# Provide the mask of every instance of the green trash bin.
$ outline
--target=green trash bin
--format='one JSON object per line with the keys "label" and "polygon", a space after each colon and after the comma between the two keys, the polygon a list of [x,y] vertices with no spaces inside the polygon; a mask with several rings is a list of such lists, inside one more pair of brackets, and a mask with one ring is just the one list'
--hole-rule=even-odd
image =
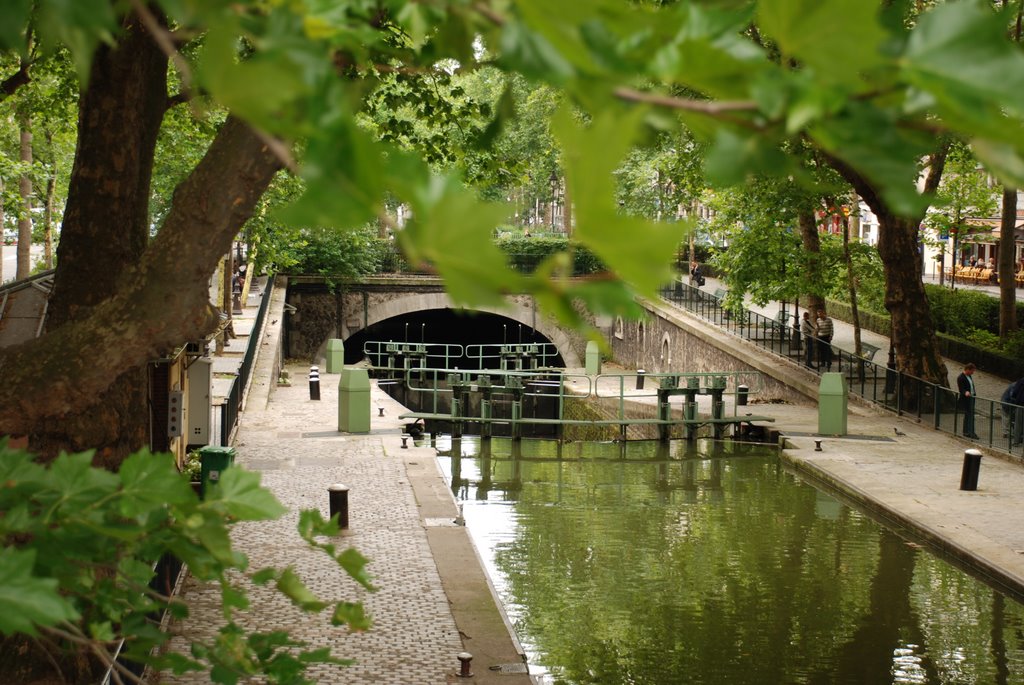
{"label": "green trash bin", "polygon": [[601,373],[601,358],[599,346],[595,341],[588,341],[586,345],[585,358],[585,368],[587,375],[596,375]]}
{"label": "green trash bin", "polygon": [[208,445],[199,449],[201,468],[201,480],[200,495],[204,497],[208,485],[219,481],[224,470],[233,465],[236,452],[233,447]]}
{"label": "green trash bin", "polygon": [[327,343],[326,362],[326,373],[340,373],[344,365],[344,345],[342,340],[338,339],[329,339]]}
{"label": "green trash bin", "polygon": [[339,385],[339,405],[338,432],[368,433],[370,429],[370,383],[367,369],[350,367],[346,367],[342,370]]}
{"label": "green trash bin", "polygon": [[841,436],[847,434],[848,407],[848,390],[845,377],[841,373],[830,372],[822,374],[819,389],[819,410],[818,433],[824,435],[832,435]]}

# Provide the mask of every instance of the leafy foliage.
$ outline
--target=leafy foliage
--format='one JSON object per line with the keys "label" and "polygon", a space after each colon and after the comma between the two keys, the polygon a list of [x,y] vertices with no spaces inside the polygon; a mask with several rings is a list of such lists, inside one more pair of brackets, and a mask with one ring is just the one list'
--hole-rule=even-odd
{"label": "leafy foliage", "polygon": [[[318,662],[343,663],[324,650],[310,649],[280,633],[245,632],[234,619],[235,611],[249,605],[243,579],[261,583],[272,577],[277,588],[304,611],[317,612],[331,608],[333,623],[361,630],[370,624],[359,605],[329,602],[314,596],[292,569],[249,571],[247,557],[232,548],[229,533],[235,523],[278,518],[286,509],[259,482],[259,475],[236,467],[229,468],[201,502],[175,468],[172,457],[140,451],[126,459],[117,474],[91,466],[92,453],[63,454],[47,467],[35,462],[30,454],[9,448],[6,439],[0,441],[0,534],[7,543],[0,555],[0,634],[44,634],[65,644],[89,646],[108,665],[113,664],[112,647],[120,637],[126,638],[123,654],[134,661],[176,671],[209,669],[212,682],[229,683],[260,672],[272,683],[307,683],[305,667]],[[213,641],[190,637],[192,658],[177,653],[157,654],[155,650],[170,637],[148,625],[150,613],[166,609],[181,617],[189,610],[179,601],[149,588],[156,560],[167,553],[176,556],[199,578],[219,585],[226,622]],[[318,512],[302,512],[299,532],[310,548],[328,555],[356,582],[372,590],[365,559],[352,550],[341,550],[319,539],[337,534],[337,520],[325,521]]]}

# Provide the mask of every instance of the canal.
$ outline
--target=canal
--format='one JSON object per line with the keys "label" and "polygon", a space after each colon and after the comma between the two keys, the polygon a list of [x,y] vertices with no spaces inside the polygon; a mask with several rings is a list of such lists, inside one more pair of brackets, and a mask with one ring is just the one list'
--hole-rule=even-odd
{"label": "canal", "polygon": [[772,447],[728,442],[557,443],[552,441],[463,438],[454,445],[448,436],[437,436],[438,458],[462,507],[465,521],[529,660],[530,671],[548,685],[843,683],[996,683],[1024,683],[1024,607],[799,478],[784,467]]}

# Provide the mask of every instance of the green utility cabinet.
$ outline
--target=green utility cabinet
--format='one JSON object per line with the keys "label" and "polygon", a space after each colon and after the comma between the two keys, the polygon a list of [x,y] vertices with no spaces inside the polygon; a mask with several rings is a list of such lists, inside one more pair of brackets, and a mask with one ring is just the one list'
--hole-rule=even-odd
{"label": "green utility cabinet", "polygon": [[326,373],[338,373],[342,372],[344,364],[344,348],[343,341],[339,339],[329,339],[327,343],[326,364]]}
{"label": "green utility cabinet", "polygon": [[600,351],[597,343],[593,341],[588,341],[586,345],[585,360],[585,369],[587,375],[597,375],[601,373],[601,360]]}
{"label": "green utility cabinet", "polygon": [[215,483],[219,481],[223,472],[234,463],[236,452],[233,447],[208,445],[199,449],[201,468],[201,481],[200,492],[201,496],[205,496],[209,484]]}
{"label": "green utility cabinet", "polygon": [[370,383],[367,369],[348,367],[342,368],[338,391],[339,395],[339,409],[338,428],[339,432],[358,433],[368,433],[370,429]]}
{"label": "green utility cabinet", "polygon": [[848,409],[848,390],[845,377],[841,373],[827,372],[822,375],[819,388],[819,410],[818,433],[824,435],[834,435],[839,436],[847,434]]}

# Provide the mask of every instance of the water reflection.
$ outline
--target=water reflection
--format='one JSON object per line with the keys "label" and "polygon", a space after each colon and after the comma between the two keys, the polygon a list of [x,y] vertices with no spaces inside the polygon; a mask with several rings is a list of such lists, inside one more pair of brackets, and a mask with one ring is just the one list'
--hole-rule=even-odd
{"label": "water reflection", "polygon": [[436,445],[470,529],[531,661],[531,672],[544,674],[544,682],[588,684],[745,683],[1024,683],[1024,608],[792,476],[764,446],[699,443],[693,454],[681,443],[566,444],[550,442],[464,439],[452,445],[441,438]]}

